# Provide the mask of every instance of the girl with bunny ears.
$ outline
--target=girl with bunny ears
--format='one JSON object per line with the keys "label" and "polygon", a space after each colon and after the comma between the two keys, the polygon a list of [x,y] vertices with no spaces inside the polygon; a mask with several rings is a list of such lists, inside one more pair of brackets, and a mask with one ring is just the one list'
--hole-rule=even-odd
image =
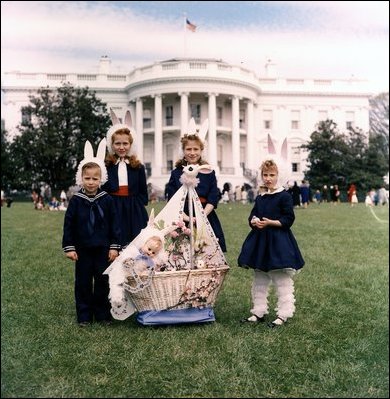
{"label": "girl with bunny ears", "polygon": [[84,150],[84,158],[79,165],[76,176],[76,182],[81,188],[70,200],[65,214],[62,245],[66,257],[75,262],[75,294],[77,321],[81,327],[87,326],[95,320],[102,323],[109,323],[111,319],[110,310],[110,304],[108,298],[109,290],[108,277],[102,274],[108,266],[118,255],[120,250],[119,239],[120,233],[118,219],[113,199],[99,187],[107,180],[107,172],[104,163],[106,148],[106,142],[104,138],[100,143],[96,157],[93,156],[92,145],[87,140]]}
{"label": "girl with bunny ears", "polygon": [[251,230],[244,242],[238,258],[238,263],[241,267],[254,269],[254,279],[252,287],[252,298],[253,306],[251,310],[252,316],[242,319],[241,322],[265,322],[264,316],[268,313],[268,290],[271,283],[275,285],[278,298],[277,307],[277,317],[273,322],[268,324],[271,327],[280,326],[293,316],[295,309],[294,287],[293,276],[295,272],[303,267],[304,261],[294,236],[290,228],[295,220],[292,197],[283,186],[286,181],[286,175],[282,176],[286,169],[286,159],[279,160],[280,167],[273,159],[268,159],[261,164],[260,170],[265,190],[257,196],[254,206],[248,219]]}
{"label": "girl with bunny ears", "polygon": [[107,131],[107,142],[108,154],[106,161],[108,176],[108,181],[101,187],[113,197],[115,206],[119,217],[121,233],[120,242],[122,247],[127,246],[139,233],[147,224],[148,218],[146,207],[148,204],[148,197],[145,168],[137,158],[135,151],[135,133],[132,129],[132,121],[130,111],[126,112],[124,125],[121,123],[113,111],[114,110],[110,110],[113,126]]}
{"label": "girl with bunny ears", "polygon": [[[202,159],[202,152],[204,148],[204,140],[208,130],[208,118],[204,121],[199,130],[199,133],[197,132],[194,118],[191,118],[187,129],[188,133],[181,138],[181,146],[183,153],[183,157],[176,162],[175,168],[171,173],[166,189],[169,201],[182,185],[181,179],[183,172],[183,168],[189,165],[204,165],[208,163]],[[199,182],[195,188],[211,226],[217,238],[222,251],[226,253],[226,246],[225,239],[221,224],[215,211],[220,199],[220,192],[217,183],[216,175],[214,171],[209,171],[209,173],[204,173],[200,172],[197,176]],[[189,220],[188,214],[184,214],[184,222]]]}

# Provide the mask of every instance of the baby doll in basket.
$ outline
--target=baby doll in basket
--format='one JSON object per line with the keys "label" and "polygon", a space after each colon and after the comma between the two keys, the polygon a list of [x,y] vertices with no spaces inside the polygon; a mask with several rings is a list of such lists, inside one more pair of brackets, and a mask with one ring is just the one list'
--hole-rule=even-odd
{"label": "baby doll in basket", "polygon": [[[153,235],[146,238],[142,244],[131,243],[123,252],[122,261],[122,265],[116,265],[117,270],[110,275],[112,282],[117,284],[122,283],[126,284],[126,289],[132,292],[137,292],[143,289],[150,284],[151,278],[154,272],[158,270],[161,264],[164,263],[165,258],[163,249],[164,245],[161,236]],[[115,298],[115,290],[111,293]]]}
{"label": "baby doll in basket", "polygon": [[147,239],[139,250],[137,248],[134,244],[132,253],[129,253],[129,258],[124,261],[125,269],[127,265],[127,269],[132,273],[133,272],[139,275],[146,274],[154,269],[157,266],[155,265],[160,263],[160,259],[157,258],[163,246],[161,238],[157,236],[152,236]]}
{"label": "baby doll in basket", "polygon": [[150,284],[154,272],[159,271],[161,266],[167,261],[167,255],[164,249],[164,236],[175,227],[169,227],[169,229],[159,230],[153,227],[153,218],[151,217],[150,223],[133,242],[126,247],[104,273],[109,275],[109,282],[110,290],[109,297],[111,304],[111,312],[114,318],[122,320],[128,317],[136,311],[134,306],[126,291],[134,293],[141,291]]}

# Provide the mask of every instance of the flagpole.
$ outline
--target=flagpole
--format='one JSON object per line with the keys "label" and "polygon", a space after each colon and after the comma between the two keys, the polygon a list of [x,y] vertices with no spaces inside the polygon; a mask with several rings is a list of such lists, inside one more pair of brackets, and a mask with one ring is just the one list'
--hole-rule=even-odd
{"label": "flagpole", "polygon": [[183,20],[184,38],[183,56],[185,59],[187,55],[187,32],[186,21],[187,17],[186,13],[183,13]]}

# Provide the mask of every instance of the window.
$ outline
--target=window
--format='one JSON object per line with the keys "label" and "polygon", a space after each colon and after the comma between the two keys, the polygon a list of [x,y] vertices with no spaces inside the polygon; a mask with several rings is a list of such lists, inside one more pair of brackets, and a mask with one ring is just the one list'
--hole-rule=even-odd
{"label": "window", "polygon": [[351,129],[355,127],[355,113],[352,111],[347,111],[346,114],[346,127],[347,129]]}
{"label": "window", "polygon": [[295,130],[299,129],[299,121],[295,120],[292,120],[291,123],[291,129]]}
{"label": "window", "polygon": [[151,126],[151,110],[146,108],[143,111],[143,127],[146,128],[150,128]]}
{"label": "window", "polygon": [[223,108],[220,106],[218,106],[217,109],[217,123],[218,125],[222,125],[223,112]]}
{"label": "window", "polygon": [[21,110],[21,120],[22,124],[26,124],[31,123],[31,114],[23,107]]}
{"label": "window", "polygon": [[263,111],[264,119],[264,129],[268,129],[266,130],[272,129],[272,128],[273,110],[265,110]]}
{"label": "window", "polygon": [[165,117],[166,121],[165,125],[168,126],[172,126],[173,124],[173,106],[169,105],[171,106],[166,106],[165,111]]}
{"label": "window", "polygon": [[173,160],[167,160],[166,165],[167,165],[167,169],[168,171],[172,171],[173,169]]}
{"label": "window", "polygon": [[291,111],[291,129],[295,130],[300,129],[300,111]]}
{"label": "window", "polygon": [[169,171],[169,172],[173,170],[173,163],[174,165],[173,158],[173,145],[171,144],[167,144],[166,147],[166,163],[167,171]]}
{"label": "window", "polygon": [[145,162],[144,164],[147,178],[148,177],[150,177],[152,173],[151,163],[150,162]]}
{"label": "window", "polygon": [[244,109],[240,109],[239,114],[239,127],[242,128],[245,126],[245,111]]}
{"label": "window", "polygon": [[299,163],[292,163],[292,172],[299,172]]}
{"label": "window", "polygon": [[191,111],[191,118],[192,116],[197,124],[201,123],[201,105],[199,104],[192,104],[190,105]]}

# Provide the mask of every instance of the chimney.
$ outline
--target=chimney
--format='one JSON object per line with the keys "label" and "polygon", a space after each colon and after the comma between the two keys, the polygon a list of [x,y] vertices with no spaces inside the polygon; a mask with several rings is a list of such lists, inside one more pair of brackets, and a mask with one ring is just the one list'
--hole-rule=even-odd
{"label": "chimney", "polygon": [[99,74],[109,74],[110,72],[110,68],[111,62],[110,58],[106,55],[102,56],[101,55],[99,66]]}
{"label": "chimney", "polygon": [[269,59],[268,59],[266,64],[265,65],[265,74],[267,78],[275,78],[276,76],[276,64],[271,61],[273,60]]}

